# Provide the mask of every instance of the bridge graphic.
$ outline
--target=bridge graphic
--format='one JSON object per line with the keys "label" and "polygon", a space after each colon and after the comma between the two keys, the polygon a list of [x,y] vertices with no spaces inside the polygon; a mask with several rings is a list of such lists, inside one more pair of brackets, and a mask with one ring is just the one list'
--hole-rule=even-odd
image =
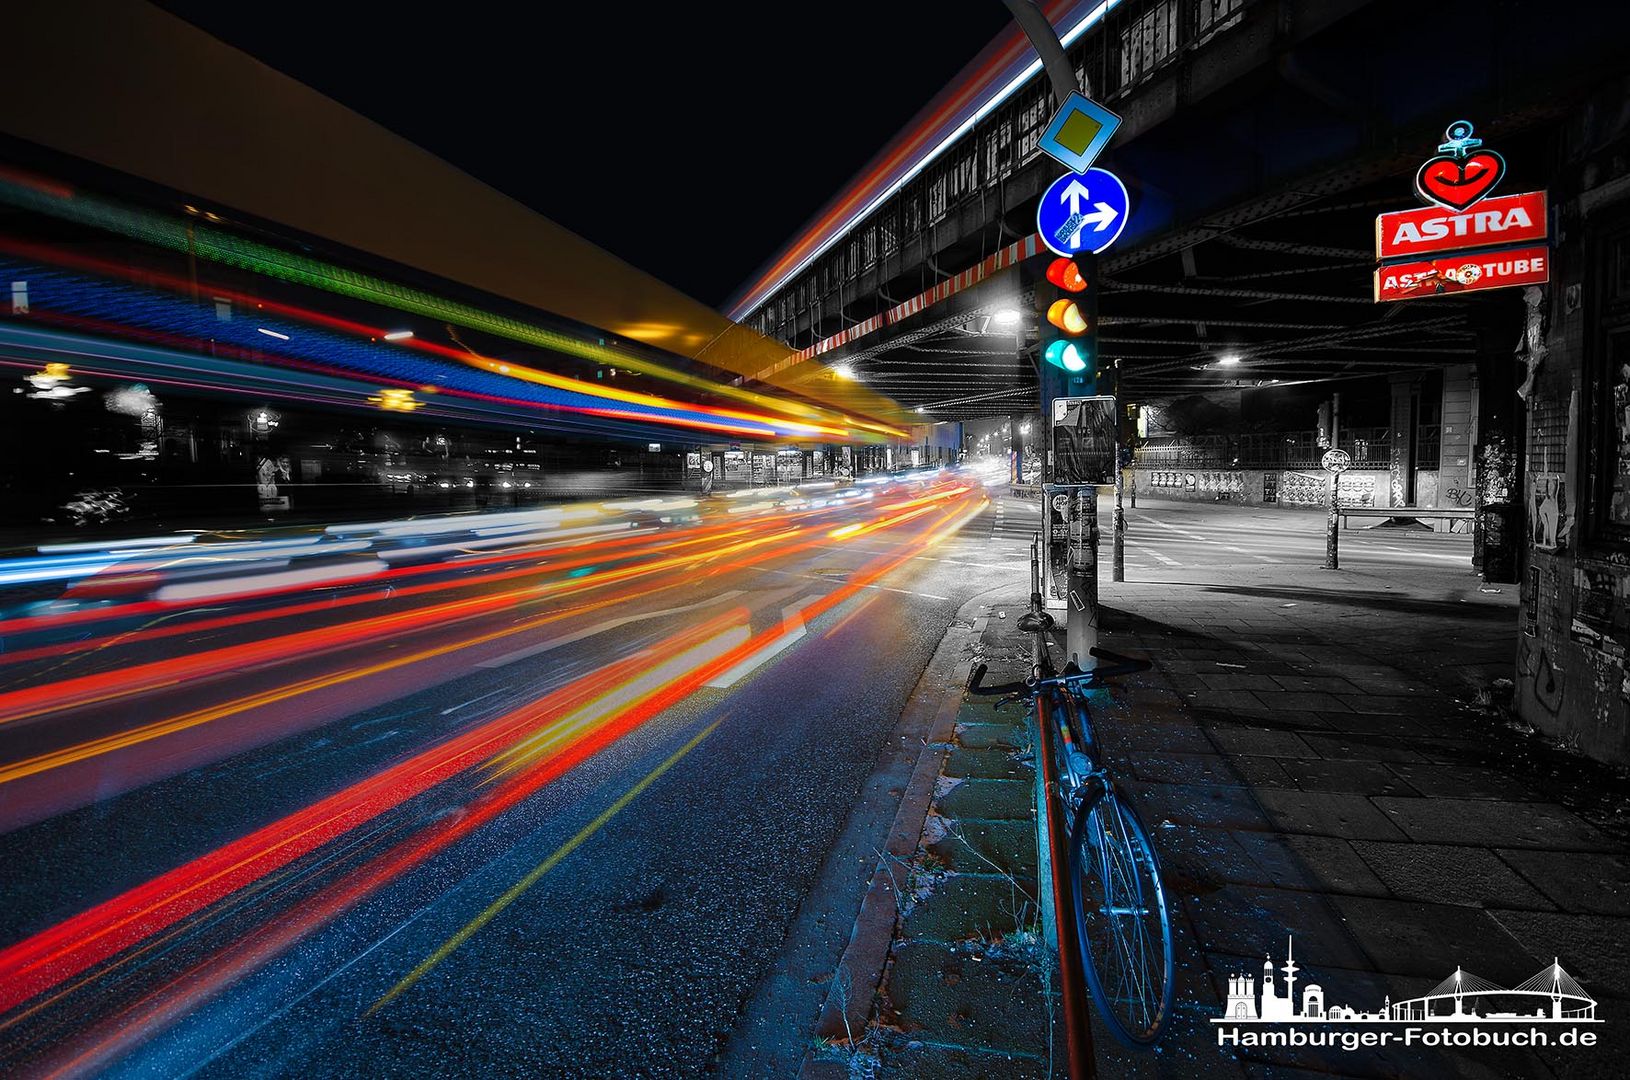
{"label": "bridge graphic", "polygon": [[1326,1004],[1323,987],[1313,982],[1304,986],[1299,1003],[1294,992],[1298,972],[1303,970],[1294,959],[1292,938],[1287,940],[1286,960],[1282,967],[1284,990],[1282,994],[1271,957],[1265,957],[1259,996],[1256,978],[1246,975],[1231,975],[1222,1016],[1211,1019],[1218,1024],[1263,1023],[1405,1023],[1432,1022],[1467,1023],[1598,1023],[1595,999],[1555,959],[1526,981],[1508,988],[1459,968],[1426,994],[1394,1002],[1388,996],[1377,1011],[1362,1011],[1340,1004]]}

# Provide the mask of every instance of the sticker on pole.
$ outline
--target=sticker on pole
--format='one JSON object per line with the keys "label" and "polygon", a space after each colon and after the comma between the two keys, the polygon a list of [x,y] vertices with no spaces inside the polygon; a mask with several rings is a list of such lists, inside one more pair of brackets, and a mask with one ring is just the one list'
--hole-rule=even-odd
{"label": "sticker on pole", "polygon": [[1065,256],[1101,252],[1114,243],[1124,228],[1128,217],[1129,197],[1125,186],[1112,172],[1092,167],[1084,174],[1067,173],[1054,182],[1042,195],[1037,212],[1037,228],[1046,246],[1057,254]]}
{"label": "sticker on pole", "polygon": [[1346,451],[1338,449],[1330,449],[1322,456],[1321,463],[1322,468],[1330,472],[1338,474],[1348,470],[1352,464],[1350,454]]}

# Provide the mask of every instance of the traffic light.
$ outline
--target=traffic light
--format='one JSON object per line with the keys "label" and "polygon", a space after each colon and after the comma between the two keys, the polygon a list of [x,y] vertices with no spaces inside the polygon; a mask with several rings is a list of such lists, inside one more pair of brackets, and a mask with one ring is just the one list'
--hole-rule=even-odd
{"label": "traffic light", "polygon": [[1091,394],[1096,380],[1096,296],[1090,282],[1091,274],[1081,266],[1091,256],[1057,257],[1049,263],[1044,274],[1045,282],[1038,282],[1036,288],[1038,307],[1040,313],[1041,355],[1045,364],[1068,374],[1069,394]]}

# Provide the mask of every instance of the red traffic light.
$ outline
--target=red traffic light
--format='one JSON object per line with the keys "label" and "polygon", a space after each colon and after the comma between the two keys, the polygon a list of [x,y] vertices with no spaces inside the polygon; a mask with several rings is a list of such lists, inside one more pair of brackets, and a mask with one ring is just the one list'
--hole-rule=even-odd
{"label": "red traffic light", "polygon": [[1073,259],[1068,257],[1061,257],[1054,260],[1048,267],[1045,273],[1046,280],[1067,292],[1078,293],[1087,290],[1088,284]]}

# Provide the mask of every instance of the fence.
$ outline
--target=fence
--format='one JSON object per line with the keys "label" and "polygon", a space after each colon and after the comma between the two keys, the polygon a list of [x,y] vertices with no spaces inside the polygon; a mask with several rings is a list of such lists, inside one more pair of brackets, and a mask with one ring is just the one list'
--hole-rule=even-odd
{"label": "fence", "polygon": [[[1303,431],[1186,437],[1156,437],[1148,440],[1134,452],[1135,464],[1156,468],[1248,469],[1310,469],[1318,467],[1324,451],[1318,444],[1315,431]],[[1339,432],[1339,448],[1351,455],[1354,469],[1386,469],[1390,467],[1392,440],[1389,428],[1348,428]]]}

